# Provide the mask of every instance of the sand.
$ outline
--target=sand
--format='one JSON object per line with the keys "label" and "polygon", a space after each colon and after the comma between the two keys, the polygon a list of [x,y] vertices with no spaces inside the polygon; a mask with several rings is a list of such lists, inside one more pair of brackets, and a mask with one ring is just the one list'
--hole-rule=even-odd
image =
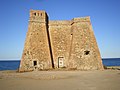
{"label": "sand", "polygon": [[0,71],[0,90],[120,90],[120,70],[105,70],[103,71],[37,71],[21,73],[17,73],[16,71]]}

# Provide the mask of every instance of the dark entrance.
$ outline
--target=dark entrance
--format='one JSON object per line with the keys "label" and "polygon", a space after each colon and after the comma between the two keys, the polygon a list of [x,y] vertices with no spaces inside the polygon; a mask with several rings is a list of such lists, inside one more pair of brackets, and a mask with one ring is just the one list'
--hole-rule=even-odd
{"label": "dark entrance", "polygon": [[33,61],[33,65],[36,66],[37,65],[37,61]]}

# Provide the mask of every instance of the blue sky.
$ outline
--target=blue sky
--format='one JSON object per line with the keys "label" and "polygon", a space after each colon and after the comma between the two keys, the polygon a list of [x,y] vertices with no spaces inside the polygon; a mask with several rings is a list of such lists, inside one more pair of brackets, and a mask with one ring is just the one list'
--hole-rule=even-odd
{"label": "blue sky", "polygon": [[97,41],[100,51],[102,58],[120,58],[120,11],[120,0],[0,0],[0,59],[2,60],[11,59],[18,59],[20,60],[24,46],[24,42],[26,37],[27,27],[28,29],[29,11],[31,9],[40,10],[44,10],[48,13],[50,20],[69,20],[75,17],[77,17],[90,16],[95,36],[96,36]]}

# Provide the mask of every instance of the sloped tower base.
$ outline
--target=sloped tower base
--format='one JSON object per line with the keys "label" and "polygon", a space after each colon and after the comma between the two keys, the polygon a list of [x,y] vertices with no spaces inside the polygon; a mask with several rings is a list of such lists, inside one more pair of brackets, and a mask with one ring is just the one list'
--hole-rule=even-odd
{"label": "sloped tower base", "polygon": [[27,35],[25,43],[21,61],[20,63],[19,72],[29,71],[38,70],[47,70],[60,68],[61,69],[66,68],[64,69],[69,69],[88,70],[102,70],[104,69],[103,66],[96,40],[93,32],[92,27],[90,20],[90,17],[76,18],[73,19],[69,21],[64,20],[62,21],[49,21],[48,17],[45,11],[33,10],[31,10],[30,13],[30,17]]}

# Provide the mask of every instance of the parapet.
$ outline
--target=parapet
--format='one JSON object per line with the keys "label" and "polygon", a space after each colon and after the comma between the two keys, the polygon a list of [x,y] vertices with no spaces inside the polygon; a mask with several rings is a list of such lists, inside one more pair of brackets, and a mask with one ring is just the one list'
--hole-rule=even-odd
{"label": "parapet", "polygon": [[73,23],[77,23],[81,22],[79,23],[84,22],[90,22],[90,17],[88,16],[86,17],[82,17],[74,18],[71,20],[57,20],[53,21],[55,20],[50,20],[49,23],[50,26],[59,25],[72,25]]}
{"label": "parapet", "polygon": [[78,23],[81,22],[79,23],[84,22],[90,22],[90,17],[89,16],[85,17],[80,17],[74,18],[71,20],[52,20],[48,21],[48,17],[46,12],[43,10],[30,10],[30,17],[29,21],[32,22],[46,23],[50,22],[49,23],[49,25],[53,25],[51,26],[58,25],[72,25],[74,23]]}
{"label": "parapet", "polygon": [[47,19],[48,21],[48,17],[46,12],[41,10],[30,10],[30,17],[29,21],[36,22],[44,22],[42,23],[46,22]]}
{"label": "parapet", "polygon": [[90,22],[90,17],[88,16],[86,17],[82,17],[74,18],[73,17],[72,22],[76,23],[81,22]]}
{"label": "parapet", "polygon": [[35,16],[36,17],[37,16],[44,17],[46,12],[41,10],[30,10],[30,17]]}
{"label": "parapet", "polygon": [[67,20],[59,20],[61,21],[57,20],[59,21],[55,20],[57,21],[51,20],[50,19],[49,24],[50,26],[59,25],[71,25],[71,21]]}

